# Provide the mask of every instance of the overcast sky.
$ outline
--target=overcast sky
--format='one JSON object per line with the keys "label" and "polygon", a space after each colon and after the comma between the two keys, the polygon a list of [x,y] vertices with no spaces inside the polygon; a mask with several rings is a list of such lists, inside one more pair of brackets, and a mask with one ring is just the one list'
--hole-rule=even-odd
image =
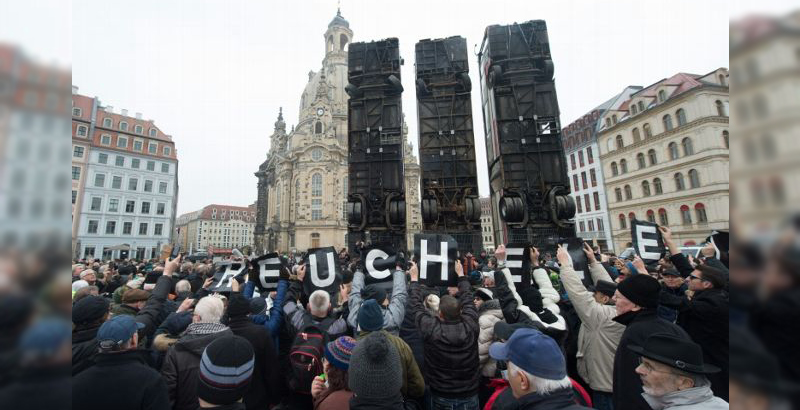
{"label": "overcast sky", "polygon": [[[4,2],[0,7],[0,38],[19,42],[40,59],[72,65],[73,81],[84,95],[99,96],[103,104],[142,113],[175,139],[180,165],[179,214],[213,203],[248,205],[256,199],[254,171],[265,158],[278,107],[283,106],[287,124],[297,124],[299,100],[310,70],[319,70],[324,53],[324,32],[336,11],[337,1],[165,0],[135,1],[75,0],[70,10],[69,2]],[[398,36],[406,63],[402,73],[405,90],[403,102],[411,140],[416,147],[417,132],[413,66],[413,45],[420,39],[464,35],[470,51],[476,51],[487,25],[542,19],[547,20],[563,126],[632,84],[645,86],[678,72],[703,74],[728,64],[728,19],[752,10],[751,2],[703,1],[528,1],[408,1],[342,0],[341,10],[354,32],[354,42]],[[482,195],[488,195],[482,125],[479,88],[473,89],[473,117]],[[761,10],[782,12],[788,9],[786,1],[758,1]],[[32,30],[17,17],[25,15],[41,19],[44,30]],[[473,84],[479,84],[474,54],[469,60]]]}

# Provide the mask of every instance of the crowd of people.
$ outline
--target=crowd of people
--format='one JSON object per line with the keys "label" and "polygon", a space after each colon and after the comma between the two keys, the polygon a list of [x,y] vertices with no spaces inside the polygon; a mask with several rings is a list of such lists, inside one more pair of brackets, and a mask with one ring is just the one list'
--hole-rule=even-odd
{"label": "crowd of people", "polygon": [[[709,245],[695,258],[685,256],[675,244],[668,227],[659,228],[670,253],[655,265],[647,265],[637,257],[627,261],[583,244],[589,272],[576,271],[565,248],[543,256],[535,246],[526,247],[524,256],[530,263],[530,284],[514,282],[502,244],[492,254],[466,255],[453,263],[458,285],[438,288],[421,284],[417,264],[398,265],[388,283],[368,283],[359,252],[340,252],[342,279],[338,293],[319,290],[306,294],[302,284],[307,272],[306,255],[286,255],[276,290],[258,295],[257,277],[232,282],[231,292],[212,293],[215,269],[212,261],[182,262],[180,257],[163,261],[77,261],[73,266],[72,299],[72,403],[74,409],[480,409],[706,409],[729,408],[728,258]],[[35,326],[27,333],[55,345],[56,331]]]}

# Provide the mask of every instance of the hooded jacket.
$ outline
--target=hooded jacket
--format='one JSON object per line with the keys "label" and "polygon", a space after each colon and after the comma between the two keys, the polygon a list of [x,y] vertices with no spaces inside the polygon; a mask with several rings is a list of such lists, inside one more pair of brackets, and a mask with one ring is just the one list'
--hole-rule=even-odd
{"label": "hooded jacket", "polygon": [[[171,409],[177,410],[196,410],[199,406],[197,390],[199,377],[199,365],[204,349],[214,340],[220,337],[234,335],[230,329],[218,323],[193,323],[184,334],[168,351],[162,369],[162,376],[166,382]],[[216,330],[212,333],[204,333],[212,330]],[[199,330],[203,327],[209,330]]]}
{"label": "hooded jacket", "polygon": [[[399,332],[405,313],[405,307],[408,296],[405,278],[405,273],[401,270],[395,270],[393,273],[393,279],[392,292],[390,298],[389,306],[385,308],[381,305],[383,316],[384,329],[393,335],[398,336]],[[348,301],[349,307],[349,314],[347,318],[347,322],[352,329],[358,329],[357,322],[358,312],[363,302],[361,292],[365,285],[365,280],[364,273],[357,269],[354,275]]]}
{"label": "hooded jacket", "polygon": [[728,410],[729,404],[720,398],[713,395],[709,385],[705,385],[685,390],[672,392],[660,397],[653,396],[646,393],[641,394],[653,410],[668,410],[672,409],[687,410]]}
{"label": "hooded jacket", "polygon": [[[613,305],[602,305],[595,300],[593,294],[586,289],[572,265],[562,265],[560,272],[561,280],[576,313],[581,320],[581,324],[578,336],[577,369],[580,375],[589,385],[593,390],[604,392],[613,392],[613,374],[614,358],[622,335],[626,327],[612,319],[617,316],[616,309]],[[592,282],[596,284],[598,280],[612,281],[605,269],[599,263],[595,262],[589,266]]]}
{"label": "hooded jacket", "polygon": [[494,327],[496,323],[504,320],[499,301],[495,300],[489,300],[484,302],[478,310],[479,314],[478,322],[480,329],[478,340],[478,345],[479,361],[481,368],[481,375],[485,377],[494,377],[496,372],[497,366],[496,360],[492,359],[489,355],[489,347],[494,341]]}

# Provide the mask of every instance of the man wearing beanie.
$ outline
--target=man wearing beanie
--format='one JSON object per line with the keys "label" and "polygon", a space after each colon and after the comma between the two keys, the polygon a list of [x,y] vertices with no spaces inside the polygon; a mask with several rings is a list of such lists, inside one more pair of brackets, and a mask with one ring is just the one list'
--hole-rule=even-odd
{"label": "man wearing beanie", "polygon": [[325,345],[324,374],[315,378],[312,384],[311,393],[314,400],[314,410],[347,410],[353,393],[349,387],[349,368],[352,352],[357,343],[352,337],[343,336]]}
{"label": "man wearing beanie", "polygon": [[463,267],[457,260],[454,264],[455,273],[458,277],[458,299],[449,295],[441,296],[439,314],[435,316],[422,306],[422,297],[417,266],[413,261],[409,274],[411,278],[411,286],[409,312],[414,317],[414,321],[424,343],[424,373],[426,382],[430,387],[430,399],[427,408],[456,408],[461,407],[468,409],[478,408],[478,393],[480,382],[478,347],[479,326],[478,318],[469,281],[464,275]]}
{"label": "man wearing beanie", "polygon": [[410,347],[403,339],[390,333],[384,328],[382,311],[376,300],[368,299],[362,305],[358,314],[358,327],[359,331],[358,336],[359,340],[374,332],[384,333],[387,338],[397,350],[400,357],[403,372],[402,373],[403,386],[401,390],[403,397],[419,399],[423,397],[425,389],[425,384],[424,379]]}
{"label": "man wearing beanie", "polygon": [[594,252],[588,244],[584,242],[583,249],[588,261],[592,281],[595,285],[592,293],[586,288],[572,265],[572,261],[566,249],[559,246],[557,253],[557,258],[560,265],[560,278],[564,288],[581,322],[578,336],[577,367],[578,373],[594,392],[592,397],[595,408],[602,410],[612,410],[613,374],[614,358],[625,326],[613,320],[617,315],[612,299],[617,287],[601,264],[597,262]]}
{"label": "man wearing beanie", "polygon": [[571,381],[567,375],[565,358],[558,345],[554,340],[535,329],[523,328],[515,331],[506,343],[499,342],[493,343],[489,350],[490,356],[496,360],[501,360],[507,362],[507,378],[518,408],[522,410],[529,409],[547,409],[580,410],[589,408],[575,404],[573,394]]}
{"label": "man wearing beanie", "polygon": [[226,335],[211,342],[204,350],[199,365],[197,389],[197,396],[200,408],[212,408],[220,410],[243,410],[247,407],[241,402],[250,387],[251,380],[254,373],[255,358],[253,349],[249,341],[241,337],[233,335]]}
{"label": "man wearing beanie", "polygon": [[170,408],[165,382],[150,365],[149,351],[139,348],[137,332],[143,325],[135,321],[133,317],[126,315],[114,317],[102,324],[96,334],[100,350],[95,359],[96,364],[72,378],[72,408],[88,410],[115,409],[123,410],[146,409],[161,409],[166,410]]}
{"label": "man wearing beanie", "polygon": [[108,319],[109,311],[109,302],[104,297],[89,295],[76,302],[72,309],[72,321],[74,325],[72,333],[72,375],[74,376],[94,364],[94,358],[98,350],[96,335],[101,325]]}
{"label": "man wearing beanie", "polygon": [[643,346],[649,336],[658,333],[679,337],[689,338],[688,334],[678,326],[658,317],[657,310],[661,288],[657,280],[648,275],[639,274],[630,276],[619,283],[614,297],[615,307],[617,315],[613,320],[626,326],[619,343],[614,360],[613,383],[613,405],[615,409],[652,410],[642,395],[643,390],[641,378],[636,374],[635,370],[639,365],[639,356],[629,349],[629,345]]}
{"label": "man wearing beanie", "polygon": [[350,401],[350,410],[366,409],[371,410],[391,409],[400,410],[404,409],[403,399],[400,391],[402,387],[402,374],[399,354],[383,332],[375,332],[359,341],[351,353],[348,375],[348,384],[354,394]]}
{"label": "man wearing beanie", "polygon": [[374,284],[365,287],[365,275],[359,268],[354,274],[348,301],[350,311],[346,321],[351,327],[356,328],[358,315],[362,304],[365,300],[375,300],[381,308],[384,329],[397,336],[405,314],[405,307],[408,296],[406,285],[405,273],[401,269],[397,269],[392,273],[393,280],[391,297],[387,297],[385,290]]}

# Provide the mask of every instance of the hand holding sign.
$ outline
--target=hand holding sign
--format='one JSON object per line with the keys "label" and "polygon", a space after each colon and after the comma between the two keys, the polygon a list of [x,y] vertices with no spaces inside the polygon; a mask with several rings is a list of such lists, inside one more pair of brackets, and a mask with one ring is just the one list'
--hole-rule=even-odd
{"label": "hand holding sign", "polygon": [[460,277],[464,276],[464,270],[463,265],[459,262],[461,261],[456,260],[455,263],[455,272],[458,277]]}
{"label": "hand holding sign", "polygon": [[583,245],[583,250],[587,258],[589,265],[596,263],[596,259],[595,254],[592,248],[588,243],[584,242]]}
{"label": "hand holding sign", "polygon": [[638,273],[643,274],[647,274],[648,271],[642,258],[637,255],[632,262]]}
{"label": "hand holding sign", "polygon": [[559,244],[558,246],[557,253],[557,260],[560,266],[562,267],[567,266],[571,266],[572,262],[569,254],[566,249]]}
{"label": "hand holding sign", "polygon": [[306,274],[306,271],[307,265],[303,264],[304,265],[300,265],[297,271],[297,277],[298,281],[303,282]]}
{"label": "hand holding sign", "polygon": [[411,266],[408,272],[409,272],[410,279],[413,283],[419,280],[419,273],[418,268],[416,263],[412,261]]}
{"label": "hand holding sign", "polygon": [[505,262],[506,258],[506,249],[504,244],[500,244],[496,249],[494,255],[499,265]]}

